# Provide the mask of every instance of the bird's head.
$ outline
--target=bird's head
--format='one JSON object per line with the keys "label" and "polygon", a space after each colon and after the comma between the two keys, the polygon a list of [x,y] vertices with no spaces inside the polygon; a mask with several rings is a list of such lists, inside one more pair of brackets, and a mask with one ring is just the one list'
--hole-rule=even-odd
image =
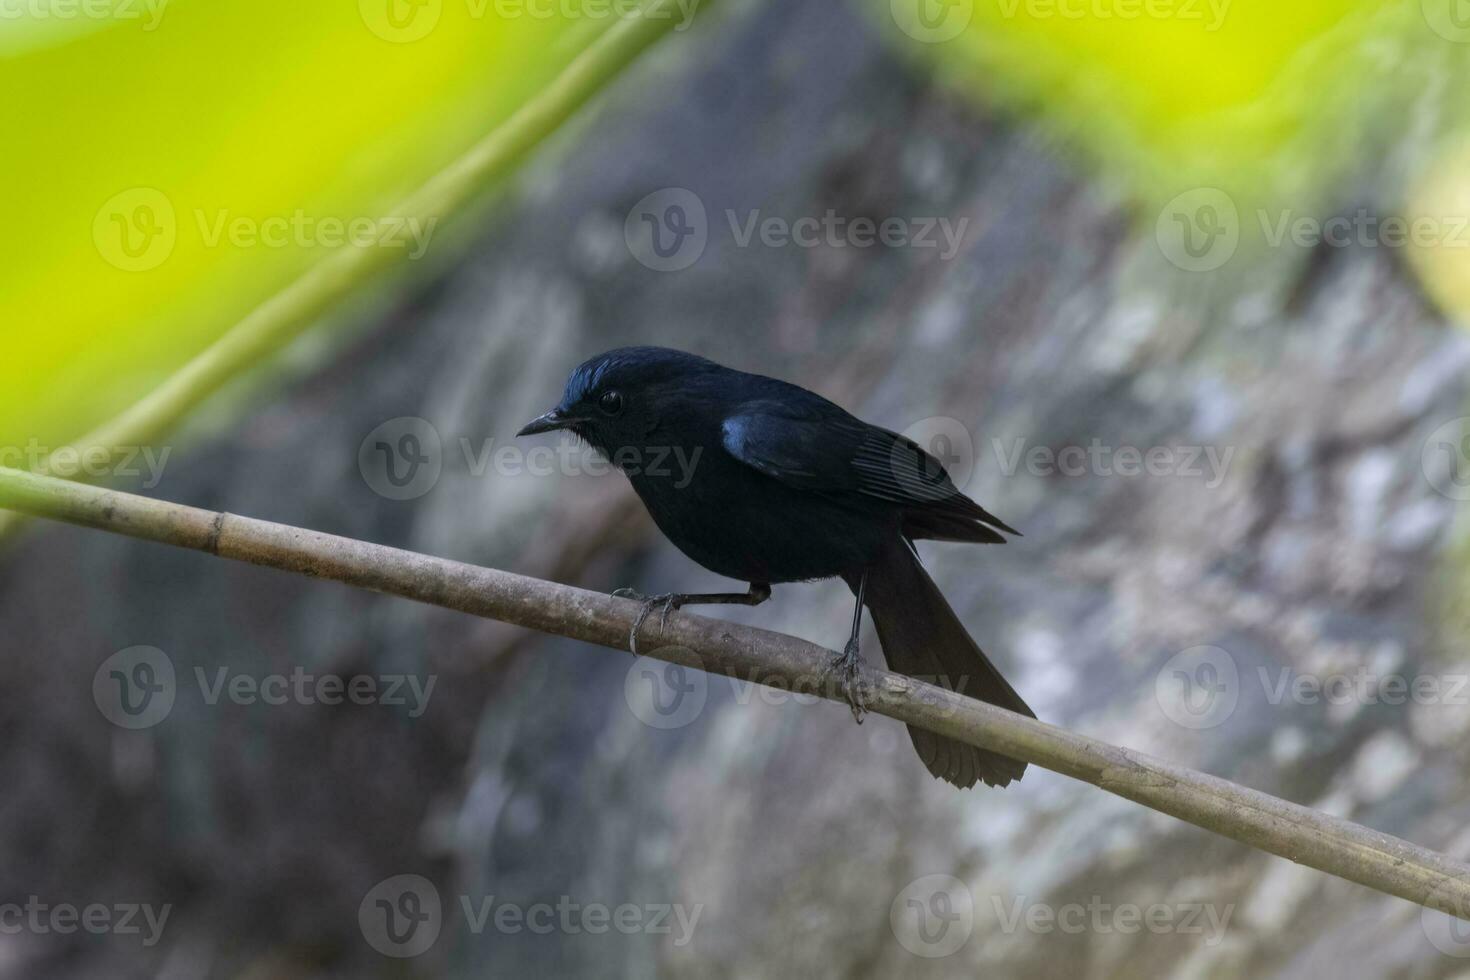
{"label": "bird's head", "polygon": [[558,430],[569,430],[616,463],[618,450],[647,448],[662,420],[667,419],[685,390],[699,378],[721,368],[706,359],[680,351],[657,347],[627,347],[608,351],[586,361],[572,372],[559,404],[526,425],[517,433],[517,437]]}

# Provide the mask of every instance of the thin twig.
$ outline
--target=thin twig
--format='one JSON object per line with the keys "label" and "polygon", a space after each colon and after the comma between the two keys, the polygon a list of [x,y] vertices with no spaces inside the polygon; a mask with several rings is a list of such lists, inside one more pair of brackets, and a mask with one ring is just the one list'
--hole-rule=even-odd
{"label": "thin twig", "polygon": [[[673,0],[648,0],[640,16],[620,17],[571,61],[561,74],[451,165],[437,174],[380,223],[377,239],[346,244],[329,255],[253,311],[131,407],[47,458],[37,469],[74,480],[97,470],[101,451],[115,459],[121,448],[151,443],[176,427],[189,412],[255,363],[283,347],[403,253],[401,249],[379,247],[379,240],[400,228],[402,219],[446,218],[463,209],[479,193],[502,178],[652,44],[680,22]],[[15,514],[0,514],[0,540],[20,523]],[[63,461],[92,459],[85,469]]]}
{"label": "thin twig", "polygon": [[[1401,898],[1470,919],[1470,866],[1408,842],[1235,784],[1000,709],[886,670],[864,667],[859,675],[871,711],[1061,773],[1259,849]],[[505,572],[294,527],[190,507],[0,467],[0,507],[360,587],[620,650],[629,649],[629,632],[641,608],[636,602]],[[640,647],[656,658],[769,685],[843,700],[841,685],[825,674],[833,652],[797,638],[680,612],[671,617],[662,633],[656,616],[642,629]]]}

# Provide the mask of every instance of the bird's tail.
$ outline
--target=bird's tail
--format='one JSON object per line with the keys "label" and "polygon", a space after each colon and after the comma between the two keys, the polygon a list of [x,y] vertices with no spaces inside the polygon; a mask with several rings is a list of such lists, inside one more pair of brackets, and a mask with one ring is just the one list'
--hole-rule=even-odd
{"label": "bird's tail", "polygon": [[[1030,717],[1036,716],[975,643],[921,564],[908,541],[899,538],[869,570],[864,599],[874,621],[885,659],[893,670]],[[966,789],[979,780],[993,786],[1004,786],[1024,775],[1025,763],[910,726],[909,733],[920,758],[934,776]],[[856,592],[857,578],[848,578],[848,584]]]}

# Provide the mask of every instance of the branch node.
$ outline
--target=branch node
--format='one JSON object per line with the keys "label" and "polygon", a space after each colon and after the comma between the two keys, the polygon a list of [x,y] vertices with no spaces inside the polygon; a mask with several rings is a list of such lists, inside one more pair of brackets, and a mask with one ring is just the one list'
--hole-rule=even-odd
{"label": "branch node", "polygon": [[216,514],[212,522],[209,536],[206,542],[205,549],[208,553],[218,556],[223,527],[227,514],[223,511]]}

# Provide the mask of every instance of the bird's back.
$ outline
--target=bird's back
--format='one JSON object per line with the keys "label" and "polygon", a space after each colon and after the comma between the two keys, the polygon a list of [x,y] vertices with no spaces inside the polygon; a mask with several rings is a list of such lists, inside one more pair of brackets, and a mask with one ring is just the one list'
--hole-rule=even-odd
{"label": "bird's back", "polygon": [[691,558],[721,574],[747,580],[778,582],[832,577],[864,566],[900,536],[982,541],[1002,540],[994,527],[1005,527],[955,489],[940,463],[903,436],[862,421],[824,397],[780,379],[728,369],[699,358],[695,370],[672,375],[657,386],[658,419],[649,432],[645,453],[664,452],[691,465],[671,473],[629,473],[632,483],[661,530]]}

